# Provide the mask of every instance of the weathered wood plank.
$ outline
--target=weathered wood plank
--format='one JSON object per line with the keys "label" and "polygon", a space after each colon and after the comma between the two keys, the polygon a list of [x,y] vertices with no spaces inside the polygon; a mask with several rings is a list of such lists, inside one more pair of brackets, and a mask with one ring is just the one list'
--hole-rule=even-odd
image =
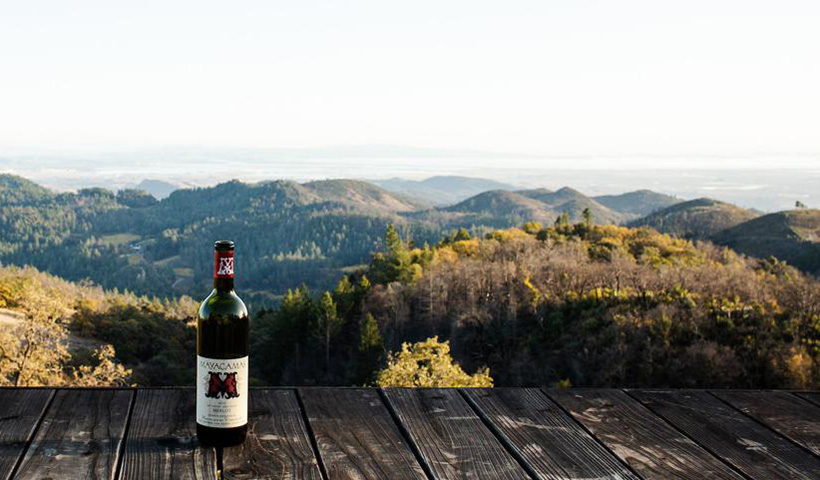
{"label": "weathered wood plank", "polygon": [[697,444],[677,431],[638,402],[619,390],[547,390],[547,394],[565,409],[645,479],[668,479],[672,478],[696,480],[705,479],[738,479],[742,477]]}
{"label": "weathered wood plank", "polygon": [[23,454],[27,443],[33,434],[38,421],[45,412],[46,405],[55,391],[47,389],[0,389],[0,480],[8,480],[14,467]]}
{"label": "weathered wood plank", "polygon": [[133,392],[129,390],[58,390],[37,432],[15,476],[14,480],[74,480],[81,478],[100,480],[114,478]]}
{"label": "weathered wood plank", "polygon": [[242,445],[224,449],[224,479],[229,480],[251,479],[260,480],[286,479],[291,480],[321,480],[321,475],[295,391],[288,389],[256,390],[250,390],[248,419],[249,423],[247,438]]}
{"label": "weathered wood plank", "polygon": [[214,450],[209,448],[199,448],[195,433],[195,390],[188,388],[183,389],[149,389],[137,391],[130,425],[125,447],[120,477],[121,480],[215,480],[216,464]]}
{"label": "weathered wood plank", "polygon": [[638,479],[635,475],[538,389],[464,389],[465,394],[492,424],[496,430],[541,479]]}
{"label": "weathered wood plank", "polygon": [[386,389],[385,393],[395,411],[435,477],[442,480],[468,479],[479,478],[483,480],[504,479],[529,479],[528,475],[492,433],[455,389]]}
{"label": "weathered wood plank", "polygon": [[411,449],[404,439],[377,390],[369,389],[304,388],[299,391],[327,473],[330,480],[363,480],[367,479],[422,480],[427,478]]}
{"label": "weathered wood plank", "polygon": [[723,390],[712,393],[793,441],[820,455],[820,407],[787,392],[777,391],[737,391]]}
{"label": "weathered wood plank", "polygon": [[804,399],[805,399],[814,404],[820,406],[820,392],[800,392],[796,394]]}
{"label": "weathered wood plank", "polygon": [[746,474],[754,478],[777,479],[820,479],[820,459],[793,444],[705,392],[679,391],[633,391],[633,395],[651,409],[701,444]]}

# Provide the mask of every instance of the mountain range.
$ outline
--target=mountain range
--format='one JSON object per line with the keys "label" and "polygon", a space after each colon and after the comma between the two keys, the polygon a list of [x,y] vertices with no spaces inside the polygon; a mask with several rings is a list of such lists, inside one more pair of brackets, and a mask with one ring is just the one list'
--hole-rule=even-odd
{"label": "mountain range", "polygon": [[777,256],[811,272],[817,272],[818,211],[790,212],[759,217],[759,213],[709,199],[688,201],[646,190],[591,198],[572,188],[515,190],[493,188],[448,205],[433,205],[446,199],[444,193],[452,186],[451,198],[459,198],[485,186],[498,187],[496,183],[463,177],[442,177],[419,182],[392,182],[393,192],[368,181],[341,179],[300,183],[282,180],[246,184],[235,180],[211,187],[177,189],[161,200],[135,188],[113,192],[100,188],[84,189],[71,193],[56,193],[18,176],[0,175],[0,263],[29,264],[74,281],[88,278],[104,286],[163,296],[199,294],[208,288],[211,264],[209,251],[214,238],[231,238],[237,241],[237,271],[242,287],[262,303],[303,282],[313,288],[326,288],[341,273],[368,261],[370,254],[380,246],[386,226],[392,222],[418,245],[435,242],[461,226],[479,234],[495,228],[505,228],[531,221],[552,224],[560,214],[568,213],[572,221],[579,221],[587,208],[594,222],[645,226],[691,239],[707,239],[757,257]]}

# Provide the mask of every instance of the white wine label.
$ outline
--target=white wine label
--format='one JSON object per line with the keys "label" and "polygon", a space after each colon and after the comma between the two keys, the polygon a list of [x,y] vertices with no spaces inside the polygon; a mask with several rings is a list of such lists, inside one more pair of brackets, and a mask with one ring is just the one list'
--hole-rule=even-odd
{"label": "white wine label", "polygon": [[247,424],[248,391],[248,357],[229,359],[214,359],[197,356],[197,387],[196,420],[200,425],[216,428],[231,428]]}

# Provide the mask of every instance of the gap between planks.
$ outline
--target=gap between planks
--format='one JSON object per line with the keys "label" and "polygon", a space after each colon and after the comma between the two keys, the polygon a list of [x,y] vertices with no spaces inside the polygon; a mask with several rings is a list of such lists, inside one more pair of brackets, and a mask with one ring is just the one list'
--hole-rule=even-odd
{"label": "gap between planks", "polygon": [[[744,472],[727,460],[686,432],[664,416],[657,413],[650,408],[632,394],[630,389],[621,389],[625,394],[631,398],[638,404],[657,417],[679,433],[693,442],[699,447],[715,458],[736,473],[745,479],[750,480],[757,480]],[[691,390],[694,391],[706,391],[704,390]]]}
{"label": "gap between planks", "polygon": [[55,388],[50,389],[50,395],[41,411],[38,419],[34,427],[30,432],[23,448],[19,454],[14,466],[8,476],[8,480],[12,480],[14,479],[26,456],[53,402],[59,389]]}

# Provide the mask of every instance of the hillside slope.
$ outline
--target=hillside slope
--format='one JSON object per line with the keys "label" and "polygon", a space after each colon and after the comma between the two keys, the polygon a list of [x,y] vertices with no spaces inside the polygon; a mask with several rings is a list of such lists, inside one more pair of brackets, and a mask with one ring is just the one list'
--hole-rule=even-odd
{"label": "hillside slope", "polygon": [[52,200],[55,194],[48,189],[22,177],[8,174],[0,174],[0,206],[23,205],[30,205],[46,201]]}
{"label": "hillside slope", "polygon": [[537,200],[547,206],[553,213],[553,217],[565,212],[570,214],[570,220],[575,221],[581,220],[582,212],[587,208],[591,211],[594,222],[601,224],[619,224],[625,220],[624,215],[607,207],[578,191],[569,187],[564,187],[554,192],[545,189],[521,190],[515,193]]}
{"label": "hillside slope", "polygon": [[631,227],[647,226],[655,229],[660,232],[674,235],[682,238],[701,239],[706,239],[719,232],[757,217],[758,213],[751,210],[741,208],[734,205],[707,198],[702,198],[676,204],[629,223]]}
{"label": "hillside slope", "polygon": [[176,190],[160,202],[137,202],[104,189],[88,189],[73,193],[55,194],[23,179],[9,177],[1,179],[8,190],[7,201],[0,203],[0,262],[20,265],[29,264],[74,281],[88,278],[107,288],[127,289],[138,293],[160,295],[198,294],[207,290],[210,279],[212,242],[217,238],[231,238],[237,241],[237,269],[240,286],[267,298],[303,281],[320,287],[336,278],[339,269],[364,262],[377,245],[388,223],[404,224],[405,220],[396,214],[418,207],[414,203],[368,183],[348,180],[329,180],[301,184],[290,181],[273,181],[250,184],[232,180],[212,187]]}
{"label": "hillside slope", "polygon": [[481,178],[458,176],[435,176],[420,181],[395,178],[384,180],[377,180],[373,183],[391,192],[402,194],[414,199],[418,202],[426,203],[430,206],[444,206],[451,205],[481,193],[493,190],[514,190],[515,186],[493,180]]}
{"label": "hillside slope", "polygon": [[552,212],[543,203],[518,193],[502,190],[492,190],[475,196],[441,210],[489,217],[494,216],[516,216],[538,221],[547,218]]}
{"label": "hillside slope", "polygon": [[741,253],[760,258],[772,256],[785,261],[805,271],[820,275],[820,210],[814,209],[795,210],[773,213],[742,223],[718,233],[712,238],[715,242],[729,247]]}
{"label": "hillside slope", "polygon": [[145,179],[132,187],[137,190],[141,190],[150,194],[156,198],[161,200],[167,197],[172,193],[177,190],[185,187],[161,180],[151,179]]}
{"label": "hillside slope", "polygon": [[659,210],[682,202],[682,200],[672,196],[644,189],[617,195],[606,195],[591,197],[597,202],[611,209],[619,212],[623,214],[629,214],[639,217],[645,216]]}
{"label": "hillside slope", "polygon": [[359,180],[341,179],[313,181],[302,184],[302,186],[324,200],[346,204],[362,209],[370,209],[387,212],[400,212],[416,210],[425,206],[424,202],[419,202],[405,195],[390,192],[374,184]]}

